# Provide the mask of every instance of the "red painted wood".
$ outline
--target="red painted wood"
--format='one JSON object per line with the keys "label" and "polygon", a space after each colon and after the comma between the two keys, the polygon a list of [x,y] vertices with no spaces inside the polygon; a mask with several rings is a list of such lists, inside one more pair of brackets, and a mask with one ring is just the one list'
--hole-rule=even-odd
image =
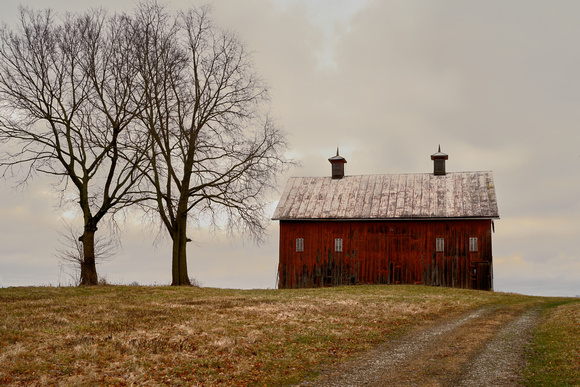
{"label": "red painted wood", "polygon": [[[490,219],[460,220],[377,221],[280,221],[280,243],[279,288],[295,288],[344,285],[349,284],[420,284],[461,288],[492,289],[492,243]],[[469,252],[469,237],[478,237],[478,252]],[[436,238],[445,238],[444,252],[436,252]],[[304,238],[304,252],[296,252],[296,238]],[[343,252],[335,252],[335,238],[343,238]]]}

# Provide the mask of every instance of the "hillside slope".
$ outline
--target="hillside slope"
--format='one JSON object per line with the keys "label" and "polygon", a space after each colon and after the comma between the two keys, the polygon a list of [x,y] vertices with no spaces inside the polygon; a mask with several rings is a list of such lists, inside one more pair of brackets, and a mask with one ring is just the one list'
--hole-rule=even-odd
{"label": "hillside slope", "polygon": [[[554,299],[488,292],[417,286],[364,286],[294,290],[237,290],[202,288],[106,286],[86,288],[0,288],[0,384],[17,385],[39,385],[62,383],[66,385],[112,384],[117,385],[143,384],[202,385],[292,385],[309,379],[328,369],[402,336],[407,332],[482,308],[501,308],[507,306],[523,310],[531,306],[545,308],[565,303],[578,306],[578,299]],[[575,337],[578,344],[580,333],[571,331],[566,338]],[[572,317],[578,318],[579,308],[572,308]],[[578,358],[573,356],[567,361],[573,365]],[[571,367],[572,378],[577,370]]]}

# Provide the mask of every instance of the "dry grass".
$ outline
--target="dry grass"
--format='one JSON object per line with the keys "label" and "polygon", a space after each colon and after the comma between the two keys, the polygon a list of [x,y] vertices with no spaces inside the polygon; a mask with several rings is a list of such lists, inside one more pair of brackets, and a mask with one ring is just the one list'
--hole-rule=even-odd
{"label": "dry grass", "polygon": [[295,383],[329,365],[338,362],[398,335],[408,328],[452,314],[459,313],[487,304],[533,302],[531,297],[496,293],[413,286],[368,286],[299,290],[232,290],[200,288],[139,287],[107,286],[90,288],[16,288],[0,289],[0,384],[27,385],[88,385],[92,384],[125,385],[285,385]]}

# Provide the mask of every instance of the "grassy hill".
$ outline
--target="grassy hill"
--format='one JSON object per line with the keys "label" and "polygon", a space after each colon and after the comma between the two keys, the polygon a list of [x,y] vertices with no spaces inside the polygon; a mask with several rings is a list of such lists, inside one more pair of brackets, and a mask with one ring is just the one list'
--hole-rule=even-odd
{"label": "grassy hill", "polygon": [[339,362],[397,336],[418,325],[487,305],[540,305],[545,309],[543,322],[538,328],[530,353],[531,364],[526,373],[530,385],[562,385],[580,383],[580,299],[531,297],[513,294],[416,286],[365,286],[296,290],[237,290],[202,288],[104,286],[87,288],[0,288],[0,384],[50,384],[81,385],[98,384],[121,385],[137,384],[260,385],[291,385],[333,363]]}

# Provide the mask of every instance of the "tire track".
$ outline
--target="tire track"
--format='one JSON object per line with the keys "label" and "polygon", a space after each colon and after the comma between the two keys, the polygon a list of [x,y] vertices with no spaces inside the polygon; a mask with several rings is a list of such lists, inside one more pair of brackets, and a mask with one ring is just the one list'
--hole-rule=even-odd
{"label": "tire track", "polygon": [[468,372],[454,385],[463,386],[498,386],[515,385],[521,378],[521,370],[525,364],[524,358],[526,345],[530,341],[533,329],[537,323],[540,313],[540,308],[534,308],[527,311],[514,321],[506,326],[486,345],[485,349],[476,356],[471,365]]}
{"label": "tire track", "polygon": [[461,317],[449,320],[411,332],[405,336],[371,351],[360,358],[325,372],[316,381],[304,382],[298,386],[388,386],[392,385],[403,386],[488,386],[513,385],[519,380],[525,346],[538,319],[540,309],[532,309],[519,306],[504,306],[502,307],[484,307]]}

